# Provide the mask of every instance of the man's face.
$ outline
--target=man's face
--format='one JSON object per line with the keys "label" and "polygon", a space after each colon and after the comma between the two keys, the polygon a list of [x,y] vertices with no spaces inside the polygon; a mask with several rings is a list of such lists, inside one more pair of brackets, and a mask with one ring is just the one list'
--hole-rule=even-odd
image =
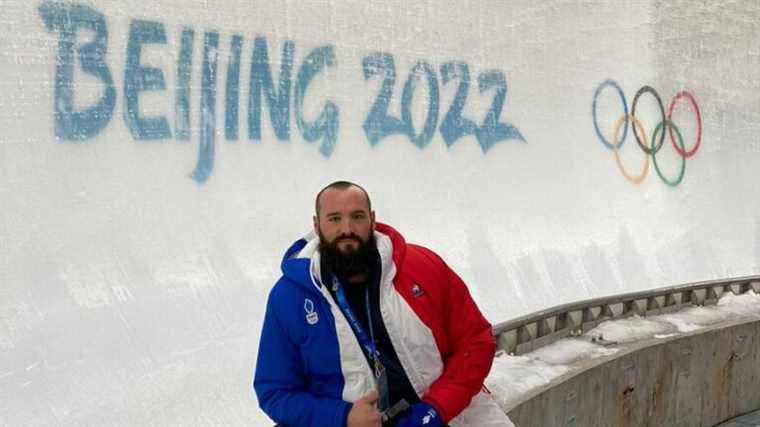
{"label": "man's face", "polygon": [[333,247],[343,254],[347,254],[355,252],[359,249],[362,243],[367,243],[374,230],[375,222],[374,212],[369,211],[367,200],[363,192],[358,188],[353,186],[346,189],[339,189],[331,188],[324,191],[319,200],[319,214],[313,218],[315,229],[322,240],[322,244]]}

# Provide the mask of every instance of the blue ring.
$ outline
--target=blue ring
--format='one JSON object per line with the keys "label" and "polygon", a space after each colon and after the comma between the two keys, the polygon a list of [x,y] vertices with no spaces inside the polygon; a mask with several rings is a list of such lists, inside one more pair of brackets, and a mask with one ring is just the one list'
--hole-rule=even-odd
{"label": "blue ring", "polygon": [[[622,88],[613,80],[609,79],[601,83],[596,90],[594,96],[592,104],[592,113],[595,130],[600,141],[609,149],[619,149],[626,140],[629,122],[628,115],[628,108]],[[599,129],[597,121],[596,108],[598,97],[602,90],[606,86],[611,86],[617,90],[624,107],[625,127],[621,138],[619,142],[616,142],[616,146],[606,140]]]}

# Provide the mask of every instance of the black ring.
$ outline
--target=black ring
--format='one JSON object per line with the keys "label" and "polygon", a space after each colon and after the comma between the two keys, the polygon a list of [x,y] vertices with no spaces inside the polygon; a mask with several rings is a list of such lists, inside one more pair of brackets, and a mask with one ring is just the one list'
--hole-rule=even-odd
{"label": "black ring", "polygon": [[[643,93],[648,92],[654,96],[660,108],[662,118],[661,123],[665,123],[666,117],[663,104],[659,95],[653,87],[647,85],[640,88],[635,95],[632,105],[631,112],[631,116],[635,117],[636,106],[639,98]],[[664,131],[660,136],[659,141],[655,146],[654,141],[652,141],[653,145],[651,149],[646,147],[637,133],[635,127],[633,127],[633,134],[639,146],[646,154],[651,155],[660,149],[664,142],[665,136]]]}

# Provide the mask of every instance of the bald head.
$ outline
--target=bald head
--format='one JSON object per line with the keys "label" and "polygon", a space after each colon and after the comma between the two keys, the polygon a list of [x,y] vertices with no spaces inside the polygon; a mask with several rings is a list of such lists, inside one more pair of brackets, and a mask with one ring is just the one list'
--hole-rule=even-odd
{"label": "bald head", "polygon": [[346,191],[353,188],[358,189],[363,195],[366,201],[366,212],[372,212],[370,197],[364,188],[357,184],[347,181],[336,181],[321,189],[315,198],[315,210],[317,218],[322,210],[322,197],[325,192],[334,190],[339,191]]}

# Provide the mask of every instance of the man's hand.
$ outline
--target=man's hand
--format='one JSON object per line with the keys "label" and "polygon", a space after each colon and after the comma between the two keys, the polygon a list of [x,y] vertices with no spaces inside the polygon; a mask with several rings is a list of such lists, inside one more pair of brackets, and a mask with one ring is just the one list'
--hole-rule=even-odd
{"label": "man's hand", "polygon": [[378,395],[377,391],[373,390],[354,403],[348,415],[347,424],[348,427],[377,427],[381,425],[381,414],[377,409],[375,404],[378,399]]}

